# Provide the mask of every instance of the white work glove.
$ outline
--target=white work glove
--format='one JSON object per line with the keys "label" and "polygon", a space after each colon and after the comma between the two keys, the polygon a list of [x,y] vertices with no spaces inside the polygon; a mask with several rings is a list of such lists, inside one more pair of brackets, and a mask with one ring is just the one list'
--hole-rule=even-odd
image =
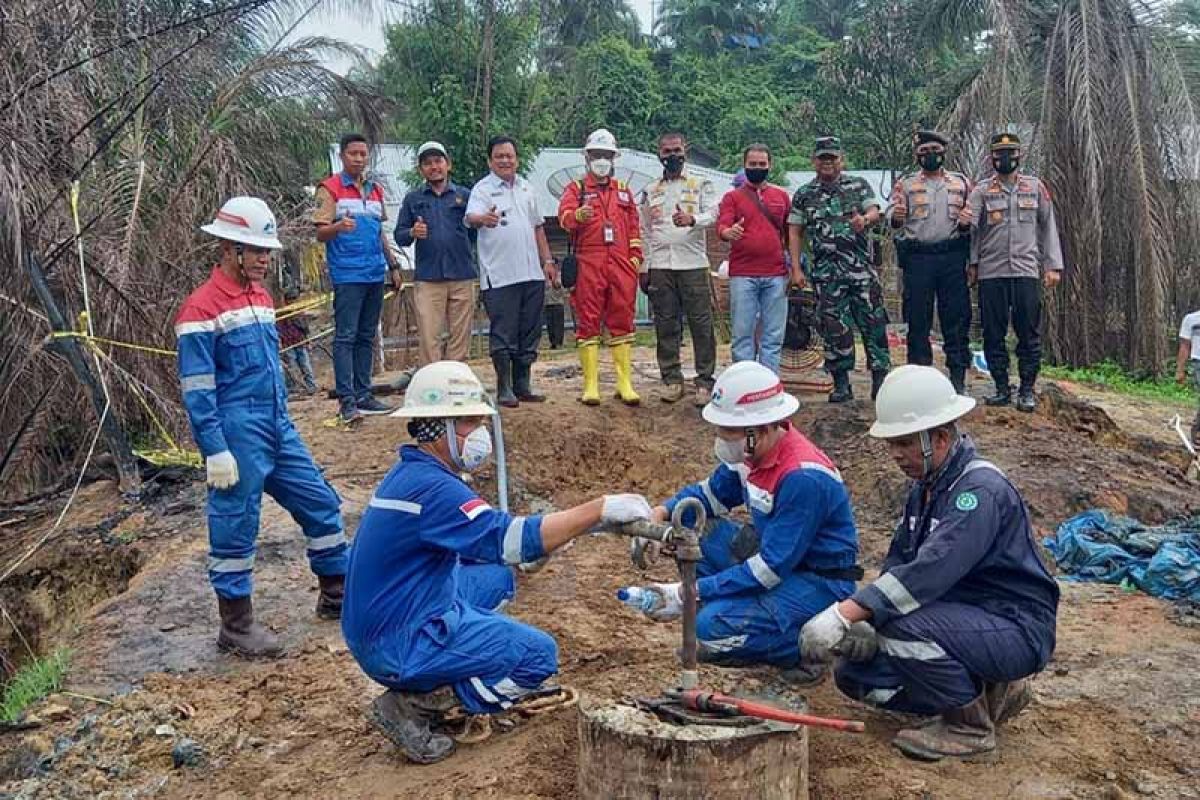
{"label": "white work glove", "polygon": [[670,584],[653,584],[644,588],[659,595],[661,602],[653,609],[646,612],[646,616],[655,621],[662,622],[672,621],[680,617],[682,613],[681,583],[672,583]]}
{"label": "white work glove", "polygon": [[832,660],[833,649],[842,643],[852,624],[839,612],[836,602],[809,620],[802,628],[800,634],[800,649],[802,661],[812,663],[823,663]]}
{"label": "white work glove", "polygon": [[652,508],[644,496],[637,494],[604,495],[602,508],[601,523],[607,525],[618,525],[638,521],[647,521],[651,519],[652,513]]}
{"label": "white work glove", "polygon": [[834,652],[851,662],[866,662],[874,658],[878,649],[877,636],[873,627],[867,621],[859,621],[852,624],[843,640],[833,648]]}
{"label": "white work glove", "polygon": [[238,483],[239,475],[237,462],[232,453],[228,450],[206,457],[207,484],[211,487],[219,490],[231,488]]}

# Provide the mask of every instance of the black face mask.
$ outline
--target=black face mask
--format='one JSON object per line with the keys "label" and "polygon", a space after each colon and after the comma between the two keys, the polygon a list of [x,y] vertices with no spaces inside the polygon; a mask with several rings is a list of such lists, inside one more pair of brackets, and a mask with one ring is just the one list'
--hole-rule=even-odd
{"label": "black face mask", "polygon": [[748,182],[754,184],[760,184],[766,180],[770,169],[764,168],[748,168],[744,170]]}
{"label": "black face mask", "polygon": [[1006,175],[1010,174],[1016,171],[1020,163],[1020,158],[1016,153],[1009,151],[1002,151],[993,155],[992,162],[995,169],[999,174]]}
{"label": "black face mask", "polygon": [[938,152],[927,152],[922,154],[918,158],[918,162],[923,169],[929,172],[935,172],[941,169],[944,163],[945,157],[944,153]]}
{"label": "black face mask", "polygon": [[681,173],[685,163],[685,156],[676,154],[672,154],[661,158],[660,160],[667,174],[674,175]]}

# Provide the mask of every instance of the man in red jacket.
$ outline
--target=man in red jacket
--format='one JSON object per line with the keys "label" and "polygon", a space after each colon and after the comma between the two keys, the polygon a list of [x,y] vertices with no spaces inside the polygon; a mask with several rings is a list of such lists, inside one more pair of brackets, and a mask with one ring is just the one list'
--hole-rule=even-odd
{"label": "man in red jacket", "polygon": [[[787,267],[784,256],[787,238],[786,218],[791,200],[785,191],[766,182],[772,161],[767,145],[753,144],[744,151],[745,184],[728,192],[721,200],[717,228],[720,237],[731,245],[729,261],[733,361],[757,361],[778,374],[787,317],[787,290],[791,273],[791,282],[802,284],[798,265]],[[755,331],[761,319],[762,334],[756,352]]]}
{"label": "man in red jacket", "polygon": [[638,208],[629,187],[614,178],[614,160],[619,154],[615,137],[605,129],[598,129],[590,135],[584,147],[587,176],[568,184],[560,201],[558,220],[571,237],[578,262],[578,279],[571,297],[576,321],[576,336],[584,378],[584,390],[580,400],[587,405],[599,405],[599,348],[603,326],[607,327],[617,379],[617,394],[626,405],[638,405],[641,401],[632,384],[631,350],[634,339],[634,314],[639,269],[643,257]]}

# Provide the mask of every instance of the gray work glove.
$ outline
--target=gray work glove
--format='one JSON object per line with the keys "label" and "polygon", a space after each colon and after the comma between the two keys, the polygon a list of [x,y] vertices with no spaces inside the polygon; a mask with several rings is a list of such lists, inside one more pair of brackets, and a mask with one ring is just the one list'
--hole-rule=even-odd
{"label": "gray work glove", "polygon": [[860,621],[852,624],[840,643],[833,648],[833,652],[852,662],[865,662],[873,659],[878,649],[877,634],[871,625],[865,621]]}

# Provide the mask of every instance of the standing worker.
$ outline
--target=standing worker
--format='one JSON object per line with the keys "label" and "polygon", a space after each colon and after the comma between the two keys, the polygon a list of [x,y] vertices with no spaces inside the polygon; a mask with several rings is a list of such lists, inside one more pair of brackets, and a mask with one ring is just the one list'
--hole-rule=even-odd
{"label": "standing worker", "polygon": [[557,269],[545,234],[544,225],[533,187],[517,173],[519,158],[517,144],[513,138],[501,134],[488,142],[489,174],[476,183],[470,194],[464,224],[478,230],[478,256],[480,268],[480,284],[489,321],[489,349],[497,380],[497,402],[503,407],[516,407],[521,402],[542,402],[546,398],[533,390],[531,383],[532,364],[536,361],[541,335],[546,284],[557,279]]}
{"label": "standing worker", "polygon": [[642,266],[641,281],[652,304],[657,340],[657,359],[665,390],[661,397],[664,402],[678,402],[684,394],[680,352],[683,329],[682,317],[686,316],[692,340],[696,373],[693,405],[704,407],[710,399],[716,364],[716,342],[713,321],[707,247],[707,229],[715,223],[718,209],[713,182],[686,174],[687,140],[682,133],[666,133],[659,137],[659,159],[663,166],[663,177],[646,187],[641,198],[642,223],[649,243],[646,262]]}
{"label": "standing worker", "polygon": [[1053,289],[1061,280],[1063,262],[1051,196],[1043,181],[1031,175],[1018,173],[1022,152],[1019,138],[1013,133],[999,133],[991,138],[991,153],[995,175],[973,189],[959,225],[972,228],[968,281],[972,286],[978,281],[985,356],[997,393],[984,399],[988,406],[1006,406],[1012,401],[1009,380],[1009,356],[1006,339],[1010,321],[1017,337],[1016,353],[1020,381],[1016,405],[1019,410],[1030,413],[1036,409],[1035,384],[1040,369],[1042,290],[1038,276],[1046,289]]}
{"label": "standing worker", "polygon": [[936,722],[898,732],[893,744],[911,758],[934,761],[947,757],[966,758],[995,750],[995,729],[1024,709],[1032,695],[1027,678],[1045,668],[1054,650],[1059,588],[1041,560],[1027,509],[1017,489],[997,467],[979,456],[974,444],[956,423],[976,406],[973,398],[959,396],[945,376],[929,366],[905,365],[889,375],[879,393],[871,436],[885,441],[892,459],[913,482],[878,578],[813,618],[801,631],[800,644],[805,661],[826,662],[837,647],[848,657],[834,672],[839,689],[852,698],[886,710],[925,716],[940,715]]}
{"label": "standing worker", "polygon": [[336,390],[339,400],[339,419],[346,424],[358,423],[362,415],[388,414],[394,409],[382,403],[371,394],[373,350],[382,309],[385,277],[389,275],[394,288],[400,290],[402,276],[382,226],[386,216],[382,187],[365,176],[371,153],[365,136],[352,133],[342,137],[340,144],[341,172],[324,180],[317,188],[314,218],[317,240],[326,244],[326,257],[334,293],[334,332],[333,355]]}
{"label": "standing worker", "polygon": [[316,613],[327,620],[340,618],[346,565],[346,547],[338,496],[325,480],[288,416],[273,302],[261,283],[269,267],[272,250],[281,249],[274,216],[262,199],[236,196],[225,203],[212,222],[200,229],[221,240],[221,258],[208,280],[185,300],[175,322],[183,399],[195,441],[206,460],[208,491],[207,510],[210,544],[208,575],[217,596],[221,622],[217,647],[245,657],[275,657],[283,650],[274,635],[255,620],[252,605],[252,577],[263,490],[288,511],[304,531],[309,561],[320,587]]}
{"label": "standing worker", "polygon": [[875,398],[890,367],[887,333],[887,313],[883,303],[882,286],[873,260],[867,232],[880,221],[880,206],[868,181],[845,173],[841,143],[835,136],[817,138],[812,162],[818,175],[809,183],[799,188],[793,198],[789,219],[792,235],[790,241],[792,262],[798,264],[806,235],[811,246],[810,274],[816,289],[825,345],[825,365],[835,381],[829,400],[833,404],[854,399],[848,375],[855,368],[854,326],[859,329],[872,377],[871,398]]}
{"label": "standing worker", "polygon": [[518,516],[492,508],[459,477],[482,466],[491,454],[492,440],[485,422],[494,412],[484,398],[483,387],[466,364],[440,361],[416,371],[397,417],[409,418],[408,429],[417,444],[401,447],[399,461],[378,486],[362,518],[351,550],[343,630],[348,647],[365,674],[388,689],[372,703],[372,720],[413,761],[427,764],[442,760],[454,751],[454,740],[430,731],[430,709],[461,703],[470,714],[497,714],[538,689],[557,671],[557,646],[551,635],[495,612],[496,594],[488,573],[511,574],[511,567],[538,560],[601,523],[611,526],[650,518],[651,508],[641,495],[611,495],[546,516]]}
{"label": "standing worker", "polygon": [[908,363],[928,366],[933,364],[930,336],[936,302],[950,382],[960,394],[965,393],[967,371],[971,359],[968,340],[971,314],[971,304],[966,272],[970,246],[969,234],[957,225],[971,190],[970,180],[960,173],[947,171],[944,167],[948,139],[936,131],[922,130],[914,135],[914,155],[921,170],[899,180],[893,189],[889,214],[891,227],[897,231],[895,240],[899,266],[902,272],[908,325],[907,346]]}
{"label": "standing worker", "polygon": [[568,184],[560,200],[557,219],[572,239],[578,263],[578,279],[572,293],[577,345],[583,372],[584,388],[580,400],[587,405],[599,405],[599,349],[603,328],[607,328],[616,376],[616,393],[626,405],[638,405],[641,401],[632,384],[632,348],[635,337],[634,316],[639,273],[643,258],[638,208],[628,187],[614,177],[614,161],[619,155],[616,139],[607,129],[593,131],[583,146],[587,175]]}

